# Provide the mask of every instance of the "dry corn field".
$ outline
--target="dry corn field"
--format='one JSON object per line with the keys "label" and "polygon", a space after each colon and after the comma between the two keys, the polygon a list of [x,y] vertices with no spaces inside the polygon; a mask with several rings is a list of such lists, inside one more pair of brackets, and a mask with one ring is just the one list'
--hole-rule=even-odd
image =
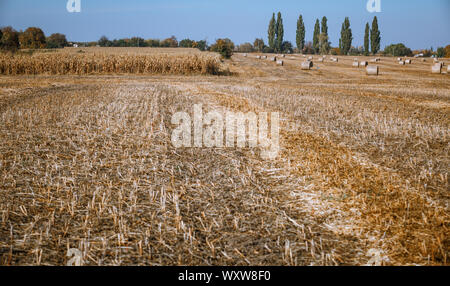
{"label": "dry corn field", "polygon": [[[231,72],[229,76],[216,76],[204,71],[204,65],[184,67],[185,61],[195,56],[200,61],[211,54],[183,55],[165,53],[163,63],[174,57],[182,57],[182,65],[169,75],[163,74],[151,64],[149,75],[144,60],[159,60],[157,55],[123,55],[105,52],[100,58],[88,52],[78,55],[64,50],[63,55],[38,54],[26,59],[1,58],[2,74],[0,81],[0,265],[66,265],[68,249],[81,250],[83,265],[449,265],[450,240],[449,223],[449,172],[450,82],[448,74],[431,74],[431,59],[424,62],[413,59],[412,64],[400,66],[394,58],[381,58],[379,76],[366,76],[364,68],[352,67],[353,57],[339,57],[339,62],[331,62],[329,57],[309,70],[300,70],[303,57],[287,55],[281,67],[275,62],[237,54],[220,65]],[[194,104],[202,103],[205,111],[280,112],[280,154],[275,160],[262,160],[258,148],[174,148],[171,142],[171,116],[178,111],[192,112]],[[92,67],[82,72],[67,65],[70,59]],[[112,59],[123,60],[121,68],[110,68],[102,65]],[[15,72],[5,72],[5,65],[18,67]],[[52,58],[48,66],[39,64],[48,57]],[[372,59],[360,56],[359,61]]]}
{"label": "dry corn field", "polygon": [[69,51],[57,52],[39,53],[31,55],[10,55],[0,54],[0,74],[7,75],[31,75],[44,74],[57,75],[74,74],[78,75],[93,74],[209,74],[214,75],[219,72],[220,64],[220,58],[211,54],[205,55],[198,53],[189,53],[189,49],[182,49],[186,52],[175,53],[173,52],[163,53],[163,51],[154,53],[137,53],[132,51],[135,49],[127,49],[132,52],[124,53],[125,49],[112,49],[111,53],[104,49],[94,48],[92,49],[80,49],[76,52],[72,49],[64,49]]}

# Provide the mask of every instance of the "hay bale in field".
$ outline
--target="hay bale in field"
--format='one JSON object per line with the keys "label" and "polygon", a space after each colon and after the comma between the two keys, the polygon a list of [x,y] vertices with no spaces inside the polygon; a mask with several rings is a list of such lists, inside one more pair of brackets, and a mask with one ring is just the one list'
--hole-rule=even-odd
{"label": "hay bale in field", "polygon": [[412,60],[410,59],[408,59],[406,60],[405,61],[406,64],[411,64],[412,62]]}
{"label": "hay bale in field", "polygon": [[432,73],[435,74],[441,74],[442,67],[440,63],[437,63],[433,65],[432,68]]}
{"label": "hay bale in field", "polygon": [[263,59],[267,59],[267,56],[262,56]]}
{"label": "hay bale in field", "polygon": [[399,64],[401,65],[405,65],[405,62],[404,61],[400,61]]}
{"label": "hay bale in field", "polygon": [[309,61],[312,61],[313,59],[312,55],[311,57],[310,55],[308,58]]}
{"label": "hay bale in field", "polygon": [[247,54],[245,53],[242,55],[245,57],[247,57]]}
{"label": "hay bale in field", "polygon": [[261,59],[261,56],[257,55],[259,56],[256,56],[256,59]]}
{"label": "hay bale in field", "polygon": [[403,60],[401,57],[398,57],[397,60],[399,62]]}
{"label": "hay bale in field", "polygon": [[360,63],[360,67],[361,66],[365,67],[368,66],[368,62],[366,61],[361,61]]}
{"label": "hay bale in field", "polygon": [[352,65],[354,67],[359,67],[359,62],[358,61],[354,61]]}
{"label": "hay bale in field", "polygon": [[276,61],[277,65],[283,66],[284,65],[284,61],[282,60],[278,60]]}
{"label": "hay bale in field", "polygon": [[286,56],[284,54],[280,57],[285,58]]}
{"label": "hay bale in field", "polygon": [[305,58],[306,58],[306,55],[301,55]]}
{"label": "hay bale in field", "polygon": [[450,73],[450,66],[447,66],[447,72]]}
{"label": "hay bale in field", "polygon": [[323,62],[324,60],[324,58],[320,58],[319,57],[318,62]]}
{"label": "hay bale in field", "polygon": [[426,59],[424,58],[423,57],[422,62],[426,62]]}
{"label": "hay bale in field", "polygon": [[276,62],[277,60],[277,58],[276,57],[272,57],[271,56],[270,61]]}
{"label": "hay bale in field", "polygon": [[311,61],[305,61],[301,63],[301,69],[304,70],[310,70],[313,66],[313,62]]}
{"label": "hay bale in field", "polygon": [[368,65],[366,68],[366,74],[369,75],[374,75],[378,76],[379,72],[379,67],[375,65]]}
{"label": "hay bale in field", "polygon": [[339,61],[338,58],[333,58],[335,57],[331,58],[331,61],[334,62],[338,62]]}

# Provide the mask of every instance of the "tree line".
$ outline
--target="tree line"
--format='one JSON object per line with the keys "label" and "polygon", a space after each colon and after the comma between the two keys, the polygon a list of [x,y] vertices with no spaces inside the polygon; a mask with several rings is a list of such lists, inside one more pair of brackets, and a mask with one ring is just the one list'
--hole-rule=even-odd
{"label": "tree line", "polygon": [[[348,55],[350,52],[355,53],[355,49],[352,45],[353,37],[349,19],[347,16],[342,24],[339,47],[333,49],[329,40],[328,29],[328,19],[324,16],[320,22],[317,18],[314,27],[312,42],[306,42],[306,30],[303,16],[299,15],[297,22],[296,39],[297,52],[308,54],[329,54],[331,51],[333,54]],[[284,30],[281,12],[278,12],[276,21],[274,12],[269,24],[268,33],[268,47],[267,51],[282,52],[291,52],[283,47],[288,46],[293,46],[283,41]],[[371,28],[367,22],[366,26],[364,40],[364,50],[359,52],[366,55],[379,53],[380,49],[381,35],[379,30],[377,17],[375,15]]]}
{"label": "tree line", "polygon": [[[318,54],[349,55],[367,55],[380,53],[381,33],[378,26],[378,20],[375,15],[371,25],[366,22],[364,37],[364,46],[356,48],[352,46],[353,36],[349,18],[345,18],[342,24],[339,42],[339,46],[333,48],[329,40],[328,29],[328,20],[325,16],[320,20],[316,18],[312,41],[306,42],[306,30],[302,15],[297,19],[296,40],[296,48],[290,42],[284,40],[284,26],[282,16],[279,11],[276,16],[274,12],[269,22],[268,33],[268,45],[260,38],[255,39],[253,43],[245,43],[237,46],[229,38],[217,39],[215,43],[209,46],[206,40],[195,41],[187,38],[180,41],[174,36],[163,40],[155,39],[145,39],[138,37],[110,40],[104,35],[97,41],[86,43],[78,43],[79,46],[124,47],[173,47],[196,48],[202,51],[209,51],[218,52],[227,59],[235,52],[289,53]],[[15,51],[19,49],[45,49],[63,48],[69,45],[65,35],[56,32],[47,37],[39,27],[31,27],[23,31],[17,31],[11,27],[0,28],[0,50]],[[438,57],[450,57],[450,45],[444,48],[440,46],[435,52],[433,48],[412,52],[403,43],[388,45],[383,51],[383,55],[402,56],[409,56],[420,53],[425,57],[434,55]]]}
{"label": "tree line", "polygon": [[2,50],[15,51],[19,49],[33,49],[56,48],[61,48],[66,47],[68,43],[65,35],[58,33],[51,34],[49,37],[46,37],[44,33],[40,28],[34,27],[27,28],[25,31],[16,31],[13,27],[8,26],[0,29],[0,47]]}

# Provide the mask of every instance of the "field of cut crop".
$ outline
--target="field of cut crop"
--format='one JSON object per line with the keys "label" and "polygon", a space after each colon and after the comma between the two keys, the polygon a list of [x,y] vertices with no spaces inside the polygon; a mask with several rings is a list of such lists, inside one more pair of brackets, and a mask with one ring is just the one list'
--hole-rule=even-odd
{"label": "field of cut crop", "polygon": [[[353,57],[339,57],[339,62],[316,62],[310,71],[301,70],[302,55],[286,55],[283,67],[266,59],[256,59],[256,54],[237,54],[222,63],[215,55],[189,50],[88,48],[21,56],[31,61],[75,58],[80,61],[104,63],[103,59],[122,59],[125,71],[63,72],[45,72],[18,72],[0,77],[0,265],[66,265],[69,259],[67,250],[75,248],[82,252],[82,265],[449,265],[450,241],[449,183],[450,145],[450,74],[431,74],[432,59],[413,60],[411,65],[400,66],[395,58],[381,57],[379,76],[366,76],[364,68],[352,67]],[[202,104],[204,111],[233,112],[280,112],[280,155],[274,160],[263,160],[258,148],[176,148],[171,144],[172,115],[180,110],[192,114],[194,104]],[[164,61],[181,58],[180,72],[162,72],[158,70],[135,72],[136,62],[144,58]],[[193,71],[184,72],[186,63],[194,58],[201,62]],[[203,72],[203,61],[213,61],[215,72]]]}

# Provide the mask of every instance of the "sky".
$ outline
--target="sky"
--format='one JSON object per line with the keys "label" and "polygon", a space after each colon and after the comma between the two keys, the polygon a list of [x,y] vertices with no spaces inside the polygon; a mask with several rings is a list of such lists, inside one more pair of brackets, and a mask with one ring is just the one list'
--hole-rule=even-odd
{"label": "sky", "polygon": [[285,39],[295,44],[296,24],[298,17],[302,13],[306,28],[306,41],[312,40],[315,18],[328,17],[329,35],[332,46],[338,46],[341,26],[345,17],[349,16],[354,39],[353,46],[362,46],[366,22],[371,24],[373,17],[377,16],[382,38],[381,48],[394,43],[403,43],[412,49],[418,49],[450,45],[450,0],[381,0],[381,12],[369,13],[366,8],[367,0],[199,0],[81,0],[81,13],[69,13],[66,8],[67,0],[0,0],[0,26],[12,26],[17,30],[24,30],[29,27],[40,27],[47,36],[56,32],[66,34],[69,41],[84,42],[97,40],[104,35],[111,39],[137,36],[147,39],[151,38],[162,39],[175,35],[179,40],[186,38],[197,40],[207,40],[210,44],[218,38],[228,37],[236,43],[253,42],[255,38],[263,38],[267,45],[267,27],[273,12],[281,12],[284,24]]}

